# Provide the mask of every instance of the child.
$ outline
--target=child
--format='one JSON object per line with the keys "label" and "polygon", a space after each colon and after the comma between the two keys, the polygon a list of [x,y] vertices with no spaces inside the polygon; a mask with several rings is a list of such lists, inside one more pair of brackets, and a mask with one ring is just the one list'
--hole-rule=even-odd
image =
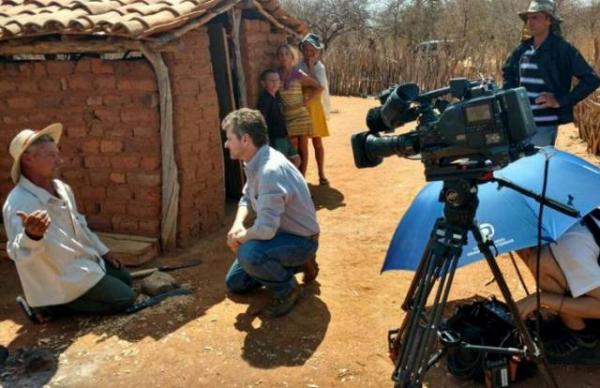
{"label": "child", "polygon": [[265,118],[268,130],[269,142],[272,147],[286,156],[296,167],[300,167],[300,157],[297,150],[294,148],[289,139],[281,104],[278,93],[280,86],[280,78],[278,72],[271,70],[266,70],[261,74],[260,81],[263,90],[258,98],[257,108]]}

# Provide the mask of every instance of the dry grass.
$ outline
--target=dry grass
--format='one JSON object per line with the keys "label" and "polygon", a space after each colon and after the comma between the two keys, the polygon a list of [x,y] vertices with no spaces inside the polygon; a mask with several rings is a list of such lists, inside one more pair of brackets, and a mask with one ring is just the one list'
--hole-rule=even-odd
{"label": "dry grass", "polygon": [[579,130],[579,134],[582,140],[586,141],[588,146],[588,152],[592,153],[596,155],[600,155],[600,92],[596,92],[591,96],[576,107],[576,124]]}
{"label": "dry grass", "polygon": [[[392,85],[413,82],[423,90],[430,90],[446,86],[451,78],[459,77],[495,79],[501,82],[501,68],[508,54],[495,47],[478,47],[466,44],[459,47],[455,42],[441,44],[435,49],[414,49],[397,42],[382,42],[371,39],[363,39],[353,44],[337,45],[327,52],[324,59],[328,69],[331,94],[350,96],[373,96]],[[589,152],[600,156],[600,91],[576,106],[576,121],[581,139],[587,142]],[[600,56],[600,45],[597,40],[580,43],[583,52],[593,52],[593,56]],[[594,46],[599,46],[598,50],[593,50]],[[595,67],[600,69],[600,62]]]}

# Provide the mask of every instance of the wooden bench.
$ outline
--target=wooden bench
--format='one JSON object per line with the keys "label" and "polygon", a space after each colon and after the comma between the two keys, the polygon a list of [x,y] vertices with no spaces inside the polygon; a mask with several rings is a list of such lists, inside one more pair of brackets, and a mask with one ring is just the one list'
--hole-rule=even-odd
{"label": "wooden bench", "polygon": [[[157,256],[160,251],[158,239],[140,236],[129,235],[110,233],[100,233],[96,233],[100,238],[125,266],[139,266],[148,262]],[[0,259],[8,258],[6,251],[6,238],[4,225],[0,223]]]}

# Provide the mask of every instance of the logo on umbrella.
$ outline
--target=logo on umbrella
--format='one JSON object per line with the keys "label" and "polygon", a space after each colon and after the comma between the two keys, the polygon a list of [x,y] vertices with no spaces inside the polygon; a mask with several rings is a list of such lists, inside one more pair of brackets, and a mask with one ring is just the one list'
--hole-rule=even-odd
{"label": "logo on umbrella", "polygon": [[493,225],[489,223],[484,223],[479,225],[479,228],[482,235],[484,241],[488,241],[492,239],[495,233],[495,230]]}

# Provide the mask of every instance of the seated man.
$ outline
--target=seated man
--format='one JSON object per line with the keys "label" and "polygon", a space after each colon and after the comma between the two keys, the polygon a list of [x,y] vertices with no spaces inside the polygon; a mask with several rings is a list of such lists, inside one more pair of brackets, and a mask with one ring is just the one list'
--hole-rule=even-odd
{"label": "seated man", "polygon": [[[560,339],[554,338],[545,347],[549,360],[558,363],[577,363],[589,359],[589,351],[595,349],[600,343],[600,335],[595,328],[590,327],[593,321],[600,319],[600,264],[599,260],[600,248],[588,224],[593,222],[596,226],[600,222],[588,216],[585,222],[576,223],[555,243],[542,247],[540,262],[540,271],[541,307],[557,314],[561,319],[567,331]],[[536,310],[536,295],[532,294],[517,302],[521,315],[526,317]],[[536,272],[537,250],[532,247],[518,252],[535,276]],[[600,355],[595,355],[593,359],[599,359]]]}
{"label": "seated man", "polygon": [[114,313],[123,311],[133,303],[135,296],[131,288],[131,279],[119,262],[109,253],[108,249],[88,227],[84,218],[77,210],[73,194],[69,186],[57,179],[62,162],[57,145],[62,133],[62,124],[53,124],[40,131],[26,129],[17,134],[10,144],[10,153],[14,160],[11,172],[12,180],[16,185],[9,194],[2,211],[8,240],[7,245],[8,256],[15,262],[27,303],[35,312],[31,318],[42,322],[49,315],[77,312],[96,313]]}
{"label": "seated man", "polygon": [[[263,117],[259,111],[244,108],[229,114],[222,122],[227,138],[225,146],[229,150],[231,158],[244,161],[247,180],[233,225],[227,236],[227,244],[237,255],[226,277],[227,288],[234,293],[241,293],[264,285],[274,293],[274,300],[264,311],[268,317],[277,317],[287,314],[294,306],[300,295],[300,290],[293,274],[304,267],[305,283],[315,278],[318,271],[315,259],[318,243],[319,227],[316,218],[316,212],[306,182],[296,167],[280,153],[269,147],[266,124]],[[244,223],[251,209],[257,214],[252,226],[246,229]]]}

